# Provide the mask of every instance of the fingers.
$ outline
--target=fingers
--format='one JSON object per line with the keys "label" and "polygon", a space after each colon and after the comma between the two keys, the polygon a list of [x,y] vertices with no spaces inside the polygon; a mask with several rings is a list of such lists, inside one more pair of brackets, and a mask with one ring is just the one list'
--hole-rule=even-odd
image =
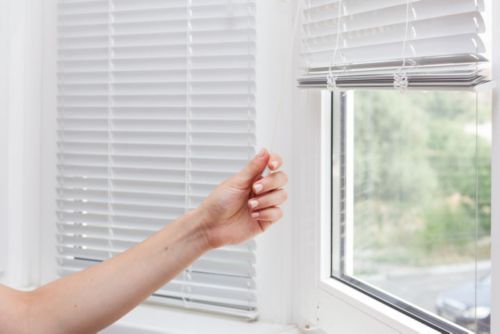
{"label": "fingers", "polygon": [[256,194],[261,194],[277,189],[284,187],[288,181],[287,173],[281,172],[276,172],[269,175],[261,179],[254,183],[253,188],[253,192]]}
{"label": "fingers", "polygon": [[265,194],[264,195],[250,199],[248,203],[250,209],[255,211],[278,206],[282,204],[287,200],[288,196],[286,191],[282,189],[281,189]]}
{"label": "fingers", "polygon": [[255,219],[262,222],[275,222],[282,218],[283,214],[283,212],[280,208],[276,207],[272,207],[262,210],[253,212],[251,215]]}
{"label": "fingers", "polygon": [[259,177],[252,179],[254,183],[252,187],[254,195],[261,194],[258,196],[250,199],[248,203],[251,213],[251,217],[255,219],[262,231],[264,231],[275,222],[282,218],[283,212],[279,205],[283,204],[287,199],[288,196],[286,191],[280,188],[286,185],[288,178],[285,172],[277,171],[283,164],[281,157],[276,154],[271,154],[268,159],[267,166],[273,173],[267,176],[263,177],[260,174]]}
{"label": "fingers", "polygon": [[282,210],[279,208],[268,208],[268,209],[253,213],[254,218],[257,220],[257,223],[260,228],[262,232],[266,231],[272,224],[276,222],[280,219],[282,218],[283,214]]}
{"label": "fingers", "polygon": [[282,165],[283,162],[281,156],[277,154],[271,154],[269,159],[268,166],[271,171],[275,171],[279,169]]}
{"label": "fingers", "polygon": [[249,161],[247,165],[237,174],[242,180],[247,182],[251,182],[261,175],[265,169],[269,161],[270,156],[266,149],[262,149],[253,159]]}

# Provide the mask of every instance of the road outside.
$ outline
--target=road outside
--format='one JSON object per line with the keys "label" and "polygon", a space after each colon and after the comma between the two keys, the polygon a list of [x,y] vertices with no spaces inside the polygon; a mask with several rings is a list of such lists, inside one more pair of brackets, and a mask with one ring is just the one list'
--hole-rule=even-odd
{"label": "road outside", "polygon": [[458,265],[453,265],[419,268],[409,268],[402,270],[401,267],[392,269],[384,268],[385,273],[392,273],[384,275],[360,276],[359,278],[414,305],[433,313],[437,312],[436,311],[435,303],[440,293],[453,289],[468,283],[475,282],[476,278],[479,280],[485,276],[490,272],[491,264],[489,261],[485,261],[477,263],[477,276],[476,273],[476,265],[473,263]]}

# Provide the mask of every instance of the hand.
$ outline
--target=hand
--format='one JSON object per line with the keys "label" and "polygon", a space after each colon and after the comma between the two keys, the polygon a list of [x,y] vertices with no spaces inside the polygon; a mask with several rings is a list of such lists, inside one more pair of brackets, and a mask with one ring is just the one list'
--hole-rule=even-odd
{"label": "hand", "polygon": [[[236,244],[244,241],[264,231],[273,223],[280,219],[283,214],[280,206],[287,198],[287,192],[281,188],[287,183],[287,175],[281,171],[277,171],[283,163],[278,155],[270,155],[266,150],[262,150],[242,170],[219,185],[206,199],[197,210],[204,218],[204,229],[209,247],[214,248],[229,244]],[[272,173],[267,176],[262,175],[267,166]]]}

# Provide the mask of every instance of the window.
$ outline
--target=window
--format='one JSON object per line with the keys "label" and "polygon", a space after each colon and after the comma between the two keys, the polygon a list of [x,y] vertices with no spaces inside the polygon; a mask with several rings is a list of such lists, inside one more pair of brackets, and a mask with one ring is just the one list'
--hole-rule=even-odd
{"label": "window", "polygon": [[329,223],[331,227],[329,280],[342,282],[443,333],[489,332],[490,306],[490,200],[491,98],[487,88],[489,81],[489,56],[488,1],[478,0],[394,0],[368,1],[344,0],[305,0],[303,4],[303,74],[298,80],[301,87],[327,89],[331,92],[331,199]]}
{"label": "window", "polygon": [[[108,258],[134,245],[187,211],[195,208],[218,183],[242,167],[255,150],[255,2],[251,0],[145,0],[61,0],[58,5],[58,72],[57,233],[58,267],[61,275],[67,275]],[[251,319],[256,317],[254,241],[227,247],[207,253],[183,273],[154,294],[151,299],[160,303],[233,315]]]}
{"label": "window", "polygon": [[397,91],[358,90],[354,92],[334,94],[339,101],[333,111],[332,225],[332,276],[446,333],[466,333],[457,327],[448,325],[447,321],[480,333],[489,333],[490,305],[490,188],[491,110],[489,94],[449,91],[413,91],[402,94]]}

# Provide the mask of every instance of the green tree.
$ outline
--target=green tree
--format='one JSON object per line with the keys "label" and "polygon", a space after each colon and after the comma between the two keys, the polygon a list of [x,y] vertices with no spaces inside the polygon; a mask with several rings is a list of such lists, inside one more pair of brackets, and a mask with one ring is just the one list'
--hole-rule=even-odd
{"label": "green tree", "polygon": [[[359,261],[376,258],[380,261],[422,264],[433,259],[435,255],[450,254],[450,260],[460,258],[475,240],[476,223],[481,236],[489,236],[490,224],[490,141],[474,133],[476,121],[484,123],[489,122],[490,110],[488,103],[480,104],[473,93],[455,92],[414,92],[400,93],[396,91],[356,91],[354,101],[354,144],[355,248]],[[475,221],[478,212],[479,222]]]}

